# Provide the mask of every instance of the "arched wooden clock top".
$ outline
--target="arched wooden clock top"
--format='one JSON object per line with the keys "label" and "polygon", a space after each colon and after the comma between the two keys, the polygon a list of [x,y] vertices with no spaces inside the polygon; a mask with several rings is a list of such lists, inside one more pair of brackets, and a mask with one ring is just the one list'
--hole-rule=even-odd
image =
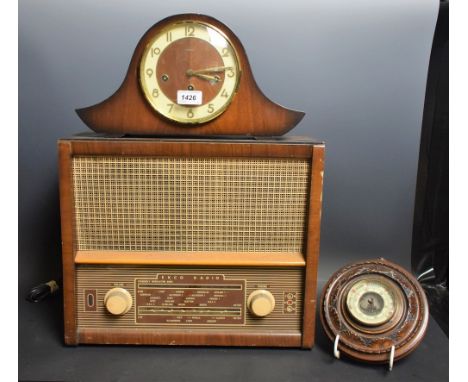
{"label": "arched wooden clock top", "polygon": [[[78,115],[93,130],[101,133],[147,135],[237,135],[270,136],[281,135],[292,129],[303,117],[305,113],[284,108],[268,99],[261,91],[255,81],[244,49],[239,40],[229,28],[212,17],[194,14],[183,14],[164,19],[149,29],[140,40],[133,54],[126,77],[118,90],[109,98],[98,104],[77,110]],[[195,92],[201,97],[196,105],[178,104],[177,91]]]}

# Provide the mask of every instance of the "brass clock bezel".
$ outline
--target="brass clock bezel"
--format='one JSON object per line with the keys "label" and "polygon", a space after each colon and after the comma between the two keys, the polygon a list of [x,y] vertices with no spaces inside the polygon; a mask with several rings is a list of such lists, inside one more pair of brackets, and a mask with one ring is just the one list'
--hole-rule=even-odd
{"label": "brass clock bezel", "polygon": [[[242,73],[240,57],[231,39],[221,30],[208,22],[197,20],[185,19],[170,24],[158,31],[158,33],[151,37],[146,45],[138,63],[138,79],[141,90],[146,101],[152,109],[165,119],[169,121],[178,123],[180,126],[191,127],[211,121],[220,116],[230,105],[237,94]],[[163,113],[156,107],[152,101],[152,95],[145,82],[143,79],[145,69],[143,64],[145,59],[149,53],[154,42],[162,35],[168,31],[181,24],[198,24],[212,29],[221,35],[226,40],[234,54],[234,59],[237,73],[232,93],[227,101],[218,109],[210,115],[194,120],[189,120],[176,116],[170,117]]]}

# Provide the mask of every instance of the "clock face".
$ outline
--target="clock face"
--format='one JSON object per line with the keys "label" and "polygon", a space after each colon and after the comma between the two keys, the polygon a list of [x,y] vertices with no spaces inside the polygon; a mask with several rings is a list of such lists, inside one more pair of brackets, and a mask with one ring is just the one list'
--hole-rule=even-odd
{"label": "clock face", "polygon": [[195,124],[210,121],[222,113],[229,105],[236,93],[241,71],[237,54],[232,45],[225,35],[212,26],[198,21],[184,21],[170,25],[152,38],[145,50],[142,57],[139,70],[141,87],[147,100],[154,110],[170,120],[185,124]]}

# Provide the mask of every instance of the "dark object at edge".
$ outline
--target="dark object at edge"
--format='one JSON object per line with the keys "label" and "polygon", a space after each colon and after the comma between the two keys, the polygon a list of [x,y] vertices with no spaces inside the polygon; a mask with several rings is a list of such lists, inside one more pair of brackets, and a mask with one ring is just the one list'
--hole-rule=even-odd
{"label": "dark object at edge", "polygon": [[426,291],[430,306],[431,313],[447,336],[449,332],[449,230],[448,213],[449,145],[449,115],[448,111],[449,99],[448,91],[449,67],[449,1],[441,1],[438,18],[435,31],[429,67],[422,126],[415,205],[412,244],[412,268]]}

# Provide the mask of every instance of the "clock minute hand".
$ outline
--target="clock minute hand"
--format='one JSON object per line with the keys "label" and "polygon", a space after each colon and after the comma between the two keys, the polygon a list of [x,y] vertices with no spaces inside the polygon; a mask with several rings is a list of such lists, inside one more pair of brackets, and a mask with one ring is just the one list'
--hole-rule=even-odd
{"label": "clock minute hand", "polygon": [[208,75],[188,70],[186,73],[189,77],[194,76],[210,81],[214,81],[217,82],[220,80],[219,77]]}
{"label": "clock minute hand", "polygon": [[197,74],[210,73],[218,73],[223,72],[226,70],[232,69],[232,67],[228,67],[220,66],[218,67],[214,67],[197,70],[188,69],[187,73]]}

